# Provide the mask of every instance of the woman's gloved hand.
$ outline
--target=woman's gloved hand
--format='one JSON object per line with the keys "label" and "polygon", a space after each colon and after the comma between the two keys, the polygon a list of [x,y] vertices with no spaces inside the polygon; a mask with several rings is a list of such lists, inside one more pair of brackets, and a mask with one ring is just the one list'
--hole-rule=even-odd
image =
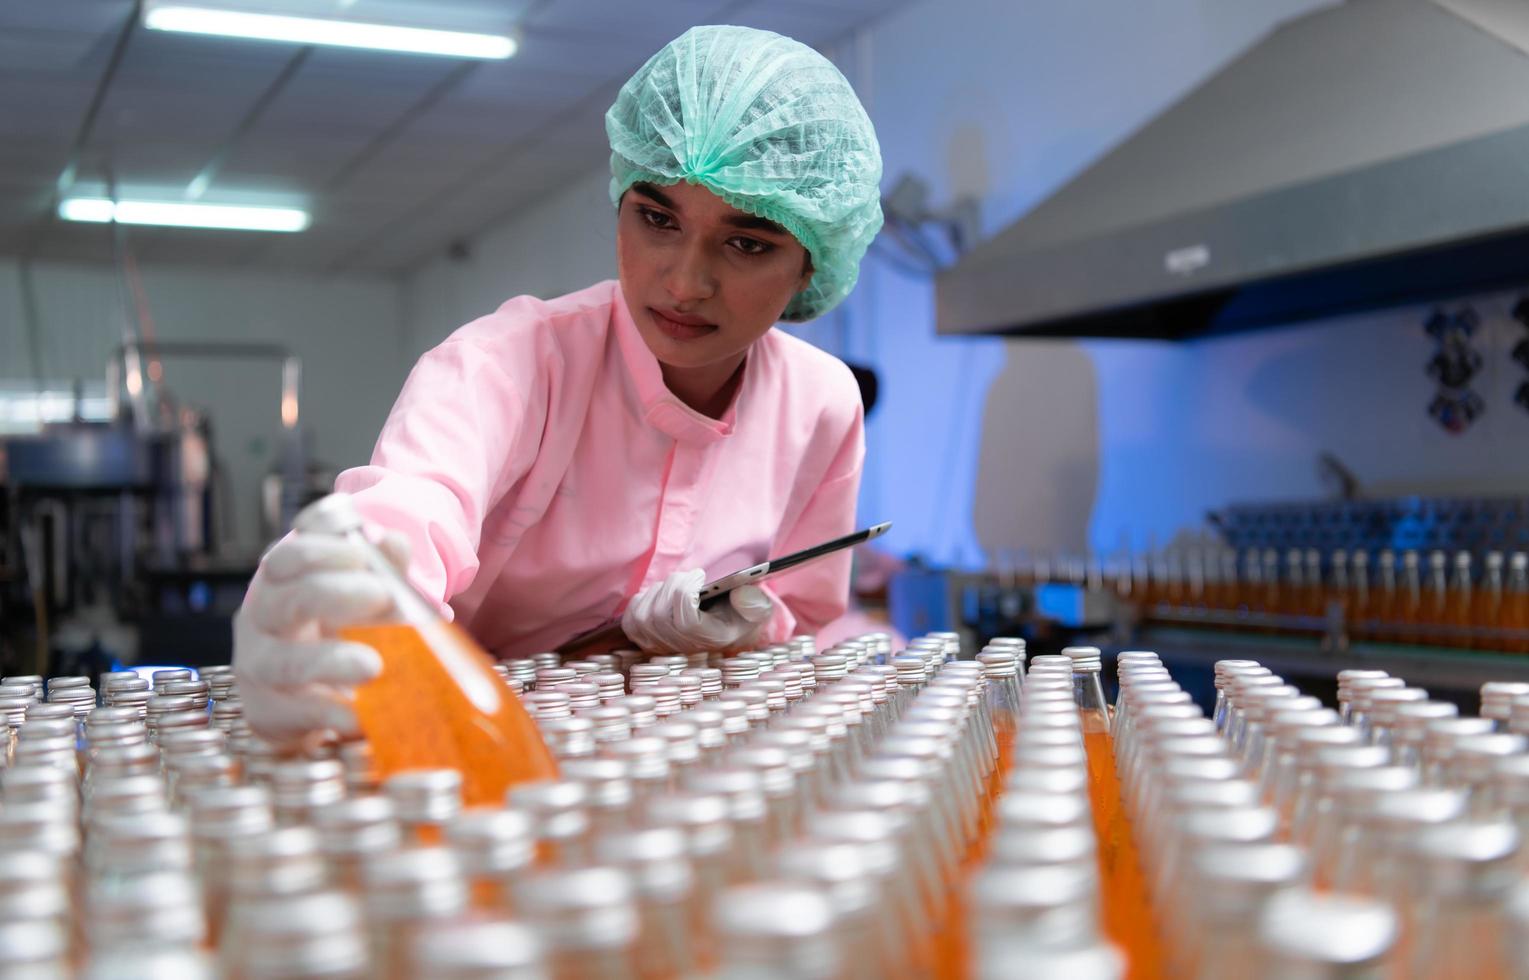
{"label": "woman's gloved hand", "polygon": [[[388,611],[392,601],[382,575],[368,568],[366,548],[337,535],[341,528],[326,528],[326,520],[338,513],[355,514],[348,501],[336,502],[337,494],[307,508],[295,523],[300,527],[279,541],[263,556],[243,604],[234,618],[234,665],[246,720],[258,736],[277,745],[290,746],[312,733],[331,731],[341,735],[356,734],[356,721],[349,697],[351,689],[381,673],[381,658],[370,646],[337,638],[338,629],[372,620]],[[408,539],[396,532],[385,532],[378,544],[391,563],[402,570],[408,562]]]}
{"label": "woman's gloved hand", "polygon": [[770,617],[774,605],[768,595],[756,586],[745,586],[732,590],[727,601],[705,612],[700,609],[699,593],[706,580],[704,570],[694,569],[675,573],[639,592],[622,615],[622,627],[628,638],[646,653],[683,653],[701,650],[721,650],[747,643]]}

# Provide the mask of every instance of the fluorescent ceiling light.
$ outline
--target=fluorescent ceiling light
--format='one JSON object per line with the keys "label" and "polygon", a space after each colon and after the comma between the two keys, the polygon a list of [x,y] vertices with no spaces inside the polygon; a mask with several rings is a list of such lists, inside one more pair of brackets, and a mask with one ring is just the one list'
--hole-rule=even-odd
{"label": "fluorescent ceiling light", "polygon": [[107,198],[74,197],[63,200],[58,207],[58,216],[67,220],[100,223],[113,221],[128,224],[280,232],[301,232],[309,226],[310,220],[306,211],[293,208],[261,207],[131,200],[113,201]]}
{"label": "fluorescent ceiling light", "polygon": [[416,28],[220,9],[196,6],[152,4],[146,8],[142,22],[150,29],[318,45],[327,45],[479,59],[504,59],[513,56],[517,46],[513,38],[496,35]]}

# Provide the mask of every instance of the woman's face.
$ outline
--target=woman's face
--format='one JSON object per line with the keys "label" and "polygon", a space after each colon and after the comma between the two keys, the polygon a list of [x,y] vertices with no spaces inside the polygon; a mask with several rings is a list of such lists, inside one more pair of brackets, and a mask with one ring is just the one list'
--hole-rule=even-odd
{"label": "woman's face", "polygon": [[751,344],[770,329],[794,295],[806,287],[812,275],[804,247],[781,226],[733,208],[704,187],[683,183],[662,187],[637,183],[624,195],[619,209],[617,247],[620,282],[631,314],[646,344],[664,366],[682,369],[735,368]]}

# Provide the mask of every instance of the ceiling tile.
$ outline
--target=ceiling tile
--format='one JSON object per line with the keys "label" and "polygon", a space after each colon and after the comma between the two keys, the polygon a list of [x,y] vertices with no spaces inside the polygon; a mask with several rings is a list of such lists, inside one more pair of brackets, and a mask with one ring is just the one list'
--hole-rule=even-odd
{"label": "ceiling tile", "polygon": [[48,31],[8,28],[0,28],[0,70],[8,75],[26,72],[65,76],[87,57],[96,42],[96,35],[82,32]]}
{"label": "ceiling tile", "polygon": [[70,0],[66,3],[55,0],[9,0],[0,5],[0,30],[25,29],[97,33],[119,27],[131,13],[135,5],[134,0]]}
{"label": "ceiling tile", "polygon": [[[603,114],[620,83],[664,42],[697,22],[751,23],[821,45],[905,0],[671,0],[639,7],[623,0],[346,0],[358,19],[448,22],[463,29],[498,30],[520,18],[521,52],[508,61],[477,63],[465,74],[458,60],[316,47],[226,159],[213,188],[288,192],[310,197],[314,226],[295,236],[226,235],[194,231],[137,232],[147,260],[289,269],[354,268],[396,270],[435,252],[452,238],[474,235],[581,175],[606,165]],[[133,5],[132,0],[0,0],[0,254],[40,241],[40,254],[77,261],[109,261],[109,235],[100,227],[61,223],[46,216],[57,178]],[[205,166],[300,51],[298,46],[151,32],[134,27],[119,70],[80,161],[82,179],[98,178],[107,159],[123,181],[178,187]]]}
{"label": "ceiling tile", "polygon": [[838,38],[852,29],[864,17],[854,11],[807,3],[791,2],[787,0],[772,0],[766,3],[755,3],[737,15],[734,22],[741,25],[771,31],[790,37],[810,46],[820,46]]}
{"label": "ceiling tile", "polygon": [[655,50],[692,26],[710,23],[722,12],[736,5],[723,0],[671,0],[656,4],[613,3],[607,0],[554,0],[533,10],[523,23],[526,31],[532,34],[541,29],[547,29],[606,35],[627,40]]}

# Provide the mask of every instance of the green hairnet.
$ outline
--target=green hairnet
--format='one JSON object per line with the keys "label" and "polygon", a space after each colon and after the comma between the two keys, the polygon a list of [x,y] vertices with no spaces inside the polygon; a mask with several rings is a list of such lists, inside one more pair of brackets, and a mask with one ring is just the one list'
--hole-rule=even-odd
{"label": "green hairnet", "polygon": [[733,26],[695,26],[659,51],[625,83],[605,118],[612,154],[611,196],[615,204],[636,181],[665,186],[685,181],[703,186],[737,209],[776,222],[795,236],[811,256],[815,272],[808,288],[792,297],[781,318],[795,322],[820,316],[841,301],[855,285],[860,260],[883,222],[878,193],[882,169],[879,147],[870,120],[844,76],[826,58],[801,43],[771,32]]}

